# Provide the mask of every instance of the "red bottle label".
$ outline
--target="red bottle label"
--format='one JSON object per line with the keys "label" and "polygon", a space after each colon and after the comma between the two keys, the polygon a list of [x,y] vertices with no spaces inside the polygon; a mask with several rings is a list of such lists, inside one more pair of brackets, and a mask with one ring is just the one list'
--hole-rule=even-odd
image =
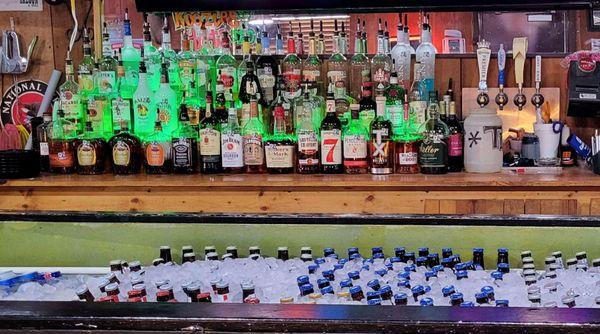
{"label": "red bottle label", "polygon": [[463,139],[462,134],[458,133],[457,134],[453,134],[449,136],[448,141],[448,155],[451,156],[462,156],[463,154]]}

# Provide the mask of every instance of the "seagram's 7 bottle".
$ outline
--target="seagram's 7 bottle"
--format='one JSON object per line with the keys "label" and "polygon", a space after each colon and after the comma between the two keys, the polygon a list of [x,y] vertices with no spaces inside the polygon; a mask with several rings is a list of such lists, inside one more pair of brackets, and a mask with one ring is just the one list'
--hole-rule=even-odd
{"label": "seagram's 7 bottle", "polygon": [[343,172],[342,149],[342,125],[340,119],[336,116],[335,100],[333,94],[333,92],[329,91],[327,96],[326,107],[326,115],[321,124],[321,134],[320,143],[322,173],[329,174],[338,174]]}

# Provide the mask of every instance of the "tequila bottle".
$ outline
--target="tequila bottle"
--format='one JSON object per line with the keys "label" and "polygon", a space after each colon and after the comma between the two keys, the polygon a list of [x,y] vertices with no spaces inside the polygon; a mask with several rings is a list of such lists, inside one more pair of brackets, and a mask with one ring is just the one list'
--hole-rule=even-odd
{"label": "tequila bottle", "polygon": [[330,91],[328,94],[326,103],[327,113],[320,126],[321,134],[320,138],[321,166],[322,173],[329,174],[338,174],[343,172],[342,149],[342,124],[336,113],[336,103],[332,92]]}
{"label": "tequila bottle", "polygon": [[201,122],[199,134],[199,143],[198,143],[200,162],[199,160],[201,174],[211,174],[221,172],[221,136],[220,129],[221,121],[211,112],[211,108],[207,105],[205,116]]}
{"label": "tequila bottle", "polygon": [[118,64],[117,60],[113,56],[113,51],[109,39],[108,31],[105,22],[102,37],[102,58],[99,64],[99,70],[95,84],[98,93],[107,97],[117,92],[117,84],[116,80]]}
{"label": "tequila bottle", "polygon": [[296,100],[294,106],[296,135],[298,144],[297,151],[297,172],[303,174],[313,174],[319,172],[319,140],[318,131],[320,122],[318,114],[319,110],[318,103],[311,95],[309,90],[305,88],[302,98]]}
{"label": "tequila bottle", "polygon": [[419,164],[421,168],[421,173],[428,174],[443,174],[447,173],[448,161],[448,150],[446,141],[449,134],[448,126],[440,120],[439,109],[437,98],[437,92],[430,92],[428,110],[429,116],[426,122],[422,124],[419,131],[423,137],[419,150]]}
{"label": "tequila bottle", "polygon": [[368,165],[367,152],[368,154],[367,144],[369,136],[369,130],[364,125],[362,121],[359,117],[359,104],[351,104],[351,117],[349,125],[343,136],[343,149],[344,169],[347,174],[364,174],[368,172]]}
{"label": "tequila bottle", "polygon": [[162,62],[160,53],[157,49],[153,44],[151,34],[150,25],[147,20],[147,14],[144,13],[143,34],[144,41],[143,44],[143,52],[144,56],[140,58],[142,58],[145,63],[147,71],[147,78],[148,84],[150,88],[153,92],[157,90],[159,86],[160,82],[160,71]]}
{"label": "tequila bottle", "polygon": [[174,173],[185,174],[195,173],[198,163],[198,150],[197,145],[198,137],[198,133],[189,123],[189,118],[187,113],[187,109],[183,103],[179,109],[179,127],[172,133],[171,140],[172,149],[173,171]]}
{"label": "tequila bottle", "polygon": [[266,105],[270,105],[276,97],[276,78],[279,74],[277,61],[270,51],[270,40],[267,31],[263,31],[261,40],[262,48],[262,53],[256,62],[256,73],[263,93],[262,97]]}
{"label": "tequila bottle", "polygon": [[67,58],[66,61],[65,70],[66,80],[59,88],[59,95],[62,107],[65,115],[65,119],[69,121],[69,123],[64,123],[74,127],[72,129],[64,129],[67,131],[74,131],[79,132],[83,130],[83,114],[80,91],[79,85],[75,81],[72,59]]}
{"label": "tequila bottle", "polygon": [[435,66],[435,59],[437,51],[435,47],[432,43],[432,37],[431,28],[428,22],[428,18],[426,15],[422,26],[421,43],[417,48],[416,53],[416,61],[423,65],[423,74],[420,85],[421,93],[424,96],[429,96],[428,94],[434,90]]}
{"label": "tequila bottle", "polygon": [[113,98],[111,103],[112,109],[113,129],[117,129],[124,124],[126,125],[127,129],[132,129],[133,109],[133,100],[132,95],[129,95],[130,91],[126,88],[126,81],[124,68],[120,52],[119,51],[118,62],[117,80],[119,89],[117,90],[116,94],[113,94]]}
{"label": "tequila bottle", "polygon": [[178,55],[178,59],[179,75],[181,83],[181,88],[186,91],[189,91],[190,87],[190,82],[194,80],[195,72],[196,61],[192,51],[190,51],[190,42],[187,29],[181,32],[181,49]]}
{"label": "tequila bottle", "polygon": [[391,51],[391,56],[395,64],[394,69],[398,76],[398,80],[400,85],[407,89],[409,88],[411,69],[411,55],[415,54],[415,50],[410,44],[407,14],[404,17],[405,25],[402,24],[402,17],[399,17],[399,23],[397,29],[397,43]]}
{"label": "tequila bottle", "polygon": [[232,102],[228,110],[228,122],[222,127],[221,136],[221,158],[223,171],[229,173],[239,173],[243,171],[244,164],[243,145],[243,141],[240,127],[238,123],[238,119],[237,110]]}
{"label": "tequila bottle", "polygon": [[362,97],[362,85],[366,82],[370,82],[371,74],[371,66],[369,58],[366,54],[366,50],[363,49],[362,33],[360,29],[360,18],[358,21],[354,47],[354,55],[351,57],[349,65],[350,96],[359,101]]}
{"label": "tequila bottle", "polygon": [[178,127],[177,120],[177,112],[178,100],[176,92],[172,88],[170,81],[170,75],[168,69],[167,64],[163,63],[161,70],[161,82],[159,88],[154,95],[154,105],[157,109],[158,114],[158,118],[161,122],[163,129],[166,133],[171,133]]}
{"label": "tequila bottle", "polygon": [[313,29],[313,22],[311,19],[311,30],[309,33],[309,40],[308,55],[306,59],[304,60],[302,68],[302,82],[307,83],[315,88],[315,94],[322,90],[317,89],[322,85],[321,69],[323,65],[317,54],[317,42],[314,30]]}
{"label": "tequila bottle", "polygon": [[264,173],[266,170],[264,155],[264,126],[258,114],[258,100],[254,98],[249,101],[249,118],[242,130],[243,140],[244,161],[245,171],[248,173]]}
{"label": "tequila bottle", "polygon": [[282,107],[277,107],[274,112],[274,125],[273,132],[265,143],[265,153],[266,167],[268,172],[274,174],[285,174],[294,172],[295,156],[295,143],[292,135],[289,135],[286,130],[285,114]]}
{"label": "tequila bottle", "polygon": [[386,40],[381,25],[381,19],[379,19],[379,29],[377,39],[377,54],[371,59],[371,69],[372,79],[375,89],[376,96],[381,96],[384,94],[385,90],[389,84],[391,71],[393,67],[392,60],[386,52],[387,49],[386,44]]}
{"label": "tequila bottle", "polygon": [[301,95],[300,87],[302,74],[302,62],[296,51],[295,39],[291,27],[291,21],[290,23],[290,30],[287,41],[287,54],[282,62],[282,72],[285,84],[284,98],[289,101],[291,101]]}
{"label": "tequila bottle", "polygon": [[169,174],[172,170],[172,154],[171,135],[164,132],[160,120],[156,119],[153,132],[143,140],[144,160],[144,165],[146,174]]}
{"label": "tequila bottle", "polygon": [[111,162],[113,173],[117,175],[136,174],[140,172],[143,159],[143,154],[140,139],[129,133],[128,125],[126,121],[122,121],[118,128],[115,135],[110,139],[109,143]]}
{"label": "tequila bottle", "polygon": [[393,130],[394,133],[398,133],[402,125],[403,119],[403,115],[404,99],[406,94],[404,89],[398,82],[398,78],[395,72],[392,72],[390,79],[390,85],[386,88],[384,96],[386,97],[386,111],[388,115],[388,119],[391,121]]}
{"label": "tequila bottle", "polygon": [[92,122],[87,121],[84,133],[79,138],[76,145],[77,169],[77,173],[83,175],[96,175],[101,174],[104,172],[106,160],[105,161],[106,147],[106,143],[101,132],[97,132],[93,127]]}
{"label": "tequila bottle", "polygon": [[93,76],[93,72],[95,64],[92,53],[92,50],[87,28],[83,28],[83,58],[78,68],[78,82],[80,89],[80,93],[82,101],[87,101],[88,96],[93,93],[94,87]]}
{"label": "tequila bottle", "polygon": [[[167,17],[165,16],[164,20],[162,36],[162,43],[159,50],[162,56],[162,63],[166,63],[168,66],[168,72],[169,84],[172,90],[176,92],[181,92],[181,83],[179,75],[178,56],[176,52],[172,49],[171,44],[171,38],[168,23]],[[159,85],[159,90],[162,89],[162,85]],[[166,123],[162,121],[163,127]],[[162,69],[161,71],[161,77],[162,75]]]}
{"label": "tequila bottle", "polygon": [[[139,67],[138,84],[133,96],[134,128],[134,134],[143,140],[145,137],[153,132],[153,122],[157,119],[156,108],[154,104],[153,97],[154,95],[150,89],[146,65],[145,61],[141,61]],[[142,57],[144,57],[145,52],[142,48]]]}
{"label": "tequila bottle", "polygon": [[231,55],[229,34],[227,31],[223,31],[221,35],[221,39],[222,47],[219,49],[221,53],[219,57],[216,62],[216,68],[219,73],[219,79],[222,83],[225,91],[232,90],[234,100],[238,102],[238,97],[239,89],[237,80],[236,75],[236,69],[237,63],[235,58]]}
{"label": "tequila bottle", "polygon": [[371,123],[370,132],[369,150],[370,162],[370,170],[372,174],[389,174],[393,173],[394,167],[394,155],[393,153],[394,147],[392,139],[393,135],[392,125],[385,115],[386,98],[383,96],[378,96],[376,99],[376,119]]}
{"label": "tequila bottle", "polygon": [[125,95],[132,95],[137,86],[138,80],[138,74],[139,64],[141,60],[140,51],[133,46],[131,28],[131,23],[128,14],[128,10],[126,7],[125,11],[124,22],[123,26],[124,30],[122,52],[122,56],[125,73],[125,81],[121,90],[125,89],[130,92]]}
{"label": "tequila bottle", "polygon": [[404,99],[403,119],[401,128],[399,132],[395,132],[395,172],[402,174],[412,174],[419,173],[418,157],[419,143],[420,137],[416,128],[411,120],[409,112],[408,98],[406,95]]}

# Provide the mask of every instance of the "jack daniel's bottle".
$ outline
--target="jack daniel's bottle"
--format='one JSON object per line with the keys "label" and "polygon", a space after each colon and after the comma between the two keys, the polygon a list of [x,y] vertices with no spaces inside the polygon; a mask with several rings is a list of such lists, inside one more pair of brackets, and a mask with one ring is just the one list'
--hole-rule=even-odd
{"label": "jack daniel's bottle", "polygon": [[446,140],[449,134],[448,126],[440,120],[437,99],[437,92],[430,92],[428,112],[429,116],[427,121],[421,125],[420,131],[423,135],[423,139],[419,148],[419,163],[421,168],[421,172],[425,174],[443,174],[447,173],[448,150]]}

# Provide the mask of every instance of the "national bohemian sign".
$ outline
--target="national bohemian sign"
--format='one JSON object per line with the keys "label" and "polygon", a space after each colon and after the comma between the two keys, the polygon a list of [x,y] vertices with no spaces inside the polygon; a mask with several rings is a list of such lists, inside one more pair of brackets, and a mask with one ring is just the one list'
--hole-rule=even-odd
{"label": "national bohemian sign", "polygon": [[30,119],[36,116],[44,95],[47,88],[47,84],[39,80],[27,80],[14,83],[2,96],[0,120],[2,126],[6,124],[13,124],[17,125],[21,124],[29,128]]}

